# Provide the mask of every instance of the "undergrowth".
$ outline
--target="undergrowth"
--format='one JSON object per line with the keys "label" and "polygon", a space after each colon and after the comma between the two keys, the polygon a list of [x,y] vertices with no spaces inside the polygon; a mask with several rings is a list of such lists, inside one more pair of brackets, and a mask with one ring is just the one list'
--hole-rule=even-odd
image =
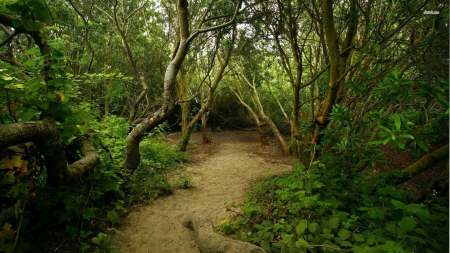
{"label": "undergrowth", "polygon": [[101,156],[101,164],[93,171],[79,181],[69,186],[50,187],[45,184],[46,177],[45,172],[39,171],[17,183],[10,185],[9,189],[2,193],[2,202],[0,214],[0,223],[3,227],[0,233],[0,252],[50,252],[56,250],[63,252],[111,252],[111,234],[120,233],[115,227],[120,224],[121,218],[128,210],[128,206],[171,193],[175,187],[182,187],[182,183],[189,185],[189,178],[180,176],[181,183],[171,184],[166,177],[166,173],[176,170],[187,157],[168,144],[164,140],[164,125],[146,136],[140,145],[142,162],[135,172],[126,171],[122,168],[125,151],[125,141],[129,127],[128,123],[122,118],[111,116],[100,122],[91,122],[92,140]]}
{"label": "undergrowth", "polygon": [[250,188],[248,197],[242,210],[242,216],[233,222],[222,222],[221,231],[226,234],[233,234],[239,239],[255,243],[272,252],[375,252],[448,252],[448,212],[447,203],[441,198],[433,197],[424,203],[415,203],[407,193],[400,190],[396,183],[402,182],[402,175],[397,172],[365,173],[353,178],[348,177],[330,163],[326,165],[316,160],[309,169],[297,165],[294,172],[266,178],[255,182]]}

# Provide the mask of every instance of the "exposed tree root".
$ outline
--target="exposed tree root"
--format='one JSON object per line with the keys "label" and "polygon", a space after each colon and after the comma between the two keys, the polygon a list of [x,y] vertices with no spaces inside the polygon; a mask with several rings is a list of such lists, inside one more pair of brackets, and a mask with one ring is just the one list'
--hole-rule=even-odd
{"label": "exposed tree root", "polygon": [[231,239],[215,233],[212,222],[203,215],[195,213],[189,213],[183,220],[183,225],[184,227],[193,229],[195,232],[195,239],[202,253],[265,253],[268,252],[259,247],[252,244],[236,240]]}

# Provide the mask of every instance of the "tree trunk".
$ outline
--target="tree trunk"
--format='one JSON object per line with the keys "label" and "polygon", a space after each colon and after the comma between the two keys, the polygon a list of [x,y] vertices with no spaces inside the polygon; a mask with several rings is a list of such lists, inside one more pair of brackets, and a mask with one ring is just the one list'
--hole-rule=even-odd
{"label": "tree trunk", "polygon": [[53,185],[63,184],[71,181],[88,171],[94,169],[101,160],[97,152],[89,141],[85,139],[78,143],[81,152],[84,157],[78,161],[70,165],[67,164],[66,156],[62,139],[58,130],[53,123],[39,121],[33,122],[18,123],[6,125],[0,125],[0,150],[8,147],[14,145],[27,142],[32,142],[36,144],[44,157],[47,170],[48,184]]}
{"label": "tree trunk", "polygon": [[265,116],[263,120],[267,123],[277,139],[282,149],[282,154],[285,156],[289,156],[290,154],[290,148],[288,144],[283,137],[277,127],[269,117]]}
{"label": "tree trunk", "polygon": [[260,139],[262,145],[267,146],[269,145],[269,135],[270,129],[268,129],[268,124],[264,122],[260,121],[259,120],[260,124],[257,124],[257,128],[259,133]]}
{"label": "tree trunk", "polygon": [[236,16],[240,7],[241,2],[238,1],[233,18],[229,21],[213,27],[196,30],[191,36],[189,26],[189,19],[188,0],[179,0],[177,9],[178,15],[180,34],[180,41],[176,51],[175,55],[166,70],[164,78],[164,89],[162,97],[162,105],[160,109],[140,122],[130,133],[127,137],[126,142],[126,156],[123,168],[133,171],[140,165],[140,157],[139,144],[144,135],[144,133],[153,129],[167,119],[174,111],[175,107],[176,91],[175,84],[177,75],[188,51],[190,43],[198,34],[220,29],[232,25],[235,21]]}
{"label": "tree trunk", "polygon": [[[183,134],[180,147],[180,151],[185,152],[187,148],[188,143],[190,139],[190,136],[193,130],[195,125],[198,121],[209,109],[214,99],[214,93],[218,86],[224,75],[224,72],[227,66],[232,53],[232,50],[234,45],[236,34],[236,27],[234,27],[232,34],[232,43],[227,52],[226,57],[224,61],[221,60],[219,54],[217,54],[218,59],[220,64],[220,67],[217,73],[209,90],[206,102],[202,101],[202,105],[200,109],[197,113],[189,122],[185,127],[183,124],[182,134]],[[187,111],[186,113],[186,122],[187,120]],[[187,91],[186,92],[187,95]]]}
{"label": "tree trunk", "polygon": [[420,159],[414,163],[403,170],[402,172],[407,174],[411,176],[415,176],[431,168],[438,163],[449,158],[449,144],[448,144],[431,153],[425,155]]}
{"label": "tree trunk", "polygon": [[[342,45],[343,48],[342,55],[339,49],[339,36],[336,30],[333,13],[333,0],[323,0],[323,15],[325,36],[329,54],[328,53],[330,66],[329,69],[329,82],[325,101],[324,102],[321,111],[315,120],[316,126],[312,140],[312,144],[319,144],[322,136],[320,133],[322,129],[326,128],[329,122],[329,115],[331,112],[332,108],[337,102],[338,95],[342,95],[343,89],[343,85],[341,85],[342,79],[346,71],[346,63],[350,54],[347,48],[351,46],[353,39],[355,35],[358,21],[355,17],[351,17],[346,33],[346,36]],[[350,13],[355,16],[356,10],[356,0],[350,0]]]}
{"label": "tree trunk", "polygon": [[[209,143],[212,141],[211,136],[211,135],[208,130],[207,125],[207,117],[208,113],[204,113],[201,118],[201,127],[203,143]],[[201,94],[201,100],[202,108],[204,105],[205,93],[202,89]]]}

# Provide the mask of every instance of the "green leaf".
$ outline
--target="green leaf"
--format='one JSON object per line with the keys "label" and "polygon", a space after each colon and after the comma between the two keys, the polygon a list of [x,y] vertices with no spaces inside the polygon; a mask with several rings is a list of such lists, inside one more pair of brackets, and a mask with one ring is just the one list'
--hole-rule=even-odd
{"label": "green leaf", "polygon": [[92,238],[92,242],[102,247],[107,247],[110,241],[110,236],[106,234],[102,233],[99,233],[97,237]]}
{"label": "green leaf", "polygon": [[340,229],[338,233],[339,238],[344,241],[349,238],[351,234],[350,231],[349,231],[345,229]]}
{"label": "green leaf", "polygon": [[384,141],[385,140],[379,140],[377,141],[370,141],[369,144],[376,145],[385,144]]}
{"label": "green leaf", "polygon": [[112,210],[107,212],[107,219],[113,223],[119,223],[120,219],[119,215],[118,214],[115,210]]}
{"label": "green leaf", "polygon": [[91,248],[92,247],[88,244],[86,243],[81,243],[81,250],[83,253],[87,250]]}
{"label": "green leaf", "polygon": [[260,244],[261,247],[266,250],[269,251],[271,250],[270,243],[271,242],[266,241],[262,241]]}
{"label": "green leaf", "polygon": [[8,193],[7,195],[12,195],[13,197],[17,197],[22,194],[27,194],[29,191],[28,185],[25,183],[19,183],[15,185],[14,185]]}
{"label": "green leaf", "polygon": [[410,212],[410,213],[417,214],[423,213],[427,212],[425,205],[421,204],[409,204],[404,207],[404,209]]}
{"label": "green leaf", "polygon": [[409,134],[400,134],[399,137],[403,138],[414,139],[414,136],[413,136]]}
{"label": "green leaf", "polygon": [[89,126],[88,122],[84,122],[86,123],[83,125],[76,125],[77,127],[80,131],[82,135],[85,135],[89,133]]}
{"label": "green leaf", "polygon": [[360,242],[364,242],[365,240],[364,241],[364,236],[361,234],[353,234],[353,237],[355,241]]}
{"label": "green leaf", "polygon": [[334,217],[329,220],[329,224],[330,228],[334,229],[338,228],[339,223],[339,219],[338,217]]}
{"label": "green leaf", "polygon": [[428,235],[425,230],[424,230],[420,228],[416,228],[414,231],[419,234],[423,235],[424,236],[428,236]]}
{"label": "green leaf", "polygon": [[18,27],[22,25],[22,20],[18,19],[14,19],[12,22],[12,25],[17,28]]}
{"label": "green leaf", "polygon": [[25,55],[28,55],[35,54],[39,53],[39,49],[36,47],[32,47],[34,48],[31,48],[25,51]]}
{"label": "green leaf", "polygon": [[29,121],[35,117],[39,116],[40,112],[41,111],[34,107],[29,107],[26,111],[26,112],[20,114],[19,116],[20,120],[24,122]]}
{"label": "green leaf", "polygon": [[95,214],[92,208],[88,208],[84,211],[83,215],[84,219],[91,220],[89,219],[95,218]]}
{"label": "green leaf", "polygon": [[43,24],[40,22],[27,22],[23,24],[25,25],[24,26],[27,31],[38,31],[42,29],[43,28]]}
{"label": "green leaf", "polygon": [[79,129],[74,125],[70,124],[66,124],[63,131],[62,136],[71,136],[75,135],[79,133]]}
{"label": "green leaf", "polygon": [[19,13],[25,10],[26,8],[27,7],[23,5],[18,1],[16,2],[15,2],[6,6],[7,8],[8,9],[13,12]]}
{"label": "green leaf", "polygon": [[93,233],[91,232],[93,231],[89,231],[81,230],[80,232],[80,236],[81,238],[85,238]]}
{"label": "green leaf", "polygon": [[342,241],[340,244],[341,246],[346,247],[353,247],[353,244],[347,241]]}
{"label": "green leaf", "polygon": [[373,235],[372,235],[367,239],[367,243],[368,245],[372,245],[376,243],[376,237]]}
{"label": "green leaf", "polygon": [[298,235],[300,235],[306,230],[307,226],[307,220],[303,219],[301,220],[300,220],[298,225],[296,227],[296,231]]}
{"label": "green leaf", "polygon": [[329,241],[327,241],[322,244],[327,247],[324,247],[324,252],[335,252],[332,250],[340,250],[340,247],[334,244]]}
{"label": "green leaf", "polygon": [[416,143],[423,151],[428,152],[428,149],[422,141],[418,140],[416,140]]}
{"label": "green leaf", "polygon": [[78,233],[78,229],[75,227],[70,226],[66,226],[66,232],[68,232],[72,239],[76,239],[74,238],[76,237]]}
{"label": "green leaf", "polygon": [[24,64],[24,65],[28,67],[32,67],[36,65],[36,61],[33,59],[29,59],[25,61]]}
{"label": "green leaf", "polygon": [[33,8],[33,14],[37,21],[50,22],[52,21],[49,11],[46,6],[44,2],[41,0],[33,0],[35,1],[30,1],[30,6],[34,7]]}
{"label": "green leaf", "polygon": [[12,170],[6,173],[5,174],[2,182],[5,183],[14,183],[15,179],[14,175],[14,171]]}
{"label": "green leaf", "polygon": [[399,78],[399,67],[397,66],[395,66],[392,73],[393,73],[394,78],[397,79]]}
{"label": "green leaf", "polygon": [[396,130],[400,130],[401,124],[401,120],[399,116],[396,116],[394,120],[395,124]]}
{"label": "green leaf", "polygon": [[408,231],[414,229],[416,227],[417,223],[413,217],[405,217],[399,222],[398,223],[399,227],[405,231]]}
{"label": "green leaf", "polygon": [[308,225],[308,229],[311,233],[315,233],[318,227],[318,223],[309,223]]}
{"label": "green leaf", "polygon": [[391,202],[395,207],[399,208],[403,208],[405,205],[405,204],[401,202],[394,199],[392,199]]}
{"label": "green leaf", "polygon": [[381,125],[379,125],[379,129],[380,128],[388,133],[389,133],[393,132],[389,129]]}
{"label": "green leaf", "polygon": [[302,246],[307,248],[311,248],[310,247],[309,243],[305,240],[301,238],[299,238],[295,244],[297,247],[301,247]]}

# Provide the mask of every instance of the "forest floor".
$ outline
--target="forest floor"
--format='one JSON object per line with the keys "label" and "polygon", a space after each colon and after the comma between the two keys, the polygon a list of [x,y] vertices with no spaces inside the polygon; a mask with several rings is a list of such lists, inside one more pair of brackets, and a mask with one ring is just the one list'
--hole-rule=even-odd
{"label": "forest floor", "polygon": [[[271,146],[261,146],[257,132],[246,131],[223,131],[212,133],[213,142],[209,144],[201,144],[201,138],[200,133],[193,134],[190,145],[189,160],[184,166],[183,170],[191,179],[190,188],[175,190],[172,195],[156,199],[149,204],[135,208],[124,220],[119,228],[121,234],[113,238],[113,248],[119,249],[124,253],[130,252],[187,253],[200,253],[194,238],[194,232],[182,226],[183,217],[188,213],[201,213],[210,218],[216,229],[223,220],[231,220],[240,211],[239,207],[246,194],[246,189],[252,181],[265,175],[278,174],[293,170],[294,158],[280,156],[276,145],[273,140]],[[180,134],[173,134],[168,137],[172,142],[177,143]]]}

